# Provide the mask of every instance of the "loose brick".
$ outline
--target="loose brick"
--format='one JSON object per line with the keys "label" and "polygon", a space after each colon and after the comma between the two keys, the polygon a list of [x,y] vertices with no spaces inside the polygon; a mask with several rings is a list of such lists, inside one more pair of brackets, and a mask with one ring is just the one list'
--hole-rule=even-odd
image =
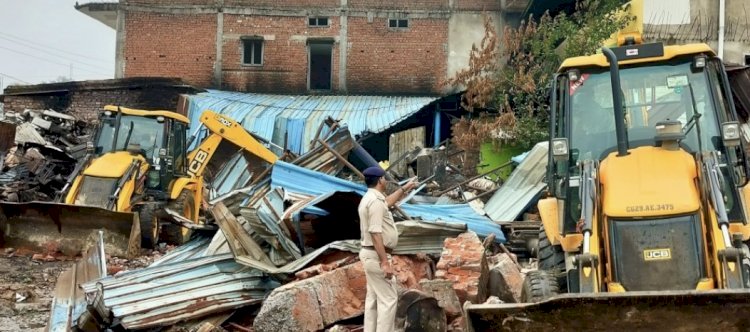
{"label": "loose brick", "polygon": [[524,278],[520,270],[511,257],[505,254],[500,254],[497,259],[497,263],[491,267],[489,278],[489,294],[497,297],[505,302],[520,302],[522,286]]}
{"label": "loose brick", "polygon": [[[352,264],[306,279],[287,284],[274,290],[264,302],[254,324],[254,328],[258,331],[278,332],[289,331],[317,331],[336,322],[363,314],[366,292],[366,279],[361,261]],[[402,256],[395,256],[393,262],[395,272],[402,288],[419,288],[418,280],[430,274],[430,266],[428,258]]]}
{"label": "loose brick", "polygon": [[460,235],[456,238],[445,239],[444,248],[437,266],[436,278],[449,280],[453,282],[453,287],[461,303],[468,301],[475,303],[482,303],[486,297],[487,292],[488,266],[484,248],[476,233],[468,232]]}

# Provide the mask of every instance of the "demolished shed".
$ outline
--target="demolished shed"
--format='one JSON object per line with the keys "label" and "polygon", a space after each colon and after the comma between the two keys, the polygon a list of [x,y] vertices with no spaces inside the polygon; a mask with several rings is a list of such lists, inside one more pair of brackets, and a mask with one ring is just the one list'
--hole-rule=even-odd
{"label": "demolished shed", "polygon": [[[449,122],[440,120],[446,110],[441,109],[437,102],[442,99],[438,97],[377,96],[357,96],[275,95],[208,90],[207,92],[186,96],[188,112],[191,121],[195,121],[201,112],[208,109],[229,116],[244,126],[247,130],[276,145],[276,153],[285,148],[296,154],[305,154],[317,136],[324,135],[325,128],[321,124],[329,117],[347,124],[352,136],[359,139],[368,135],[399,131],[419,126],[428,126],[427,132],[435,133],[434,127],[439,126],[436,143],[445,138]],[[197,128],[193,128],[191,134],[197,134]]]}

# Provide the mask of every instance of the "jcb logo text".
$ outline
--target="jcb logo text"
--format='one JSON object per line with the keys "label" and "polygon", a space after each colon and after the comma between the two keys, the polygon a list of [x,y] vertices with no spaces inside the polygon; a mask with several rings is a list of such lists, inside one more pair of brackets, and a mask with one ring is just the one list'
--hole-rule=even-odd
{"label": "jcb logo text", "polygon": [[661,249],[647,249],[643,251],[644,259],[646,261],[664,260],[668,260],[671,259],[671,250],[668,248],[665,248]]}
{"label": "jcb logo text", "polygon": [[196,176],[198,171],[200,170],[202,166],[206,161],[208,157],[208,153],[202,150],[199,150],[196,154],[194,159],[190,162],[188,169],[188,173],[192,176]]}

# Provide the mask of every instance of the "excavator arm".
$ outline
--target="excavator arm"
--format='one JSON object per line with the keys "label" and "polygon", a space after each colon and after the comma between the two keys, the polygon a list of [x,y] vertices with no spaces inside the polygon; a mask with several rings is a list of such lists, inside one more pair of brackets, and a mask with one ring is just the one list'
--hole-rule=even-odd
{"label": "excavator arm", "polygon": [[235,148],[249,153],[272,165],[278,160],[278,156],[271,151],[258,141],[237,122],[227,117],[209,110],[207,110],[200,117],[201,126],[205,126],[209,133],[207,137],[203,139],[197,147],[188,154],[188,173],[191,178],[176,182],[171,191],[171,195],[173,198],[180,193],[183,188],[196,181],[203,176],[206,169],[217,151],[223,143],[231,143]]}

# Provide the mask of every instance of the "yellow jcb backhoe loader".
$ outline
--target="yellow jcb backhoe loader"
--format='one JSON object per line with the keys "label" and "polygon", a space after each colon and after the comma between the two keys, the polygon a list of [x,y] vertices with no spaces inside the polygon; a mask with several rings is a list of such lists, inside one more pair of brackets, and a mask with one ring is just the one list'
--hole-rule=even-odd
{"label": "yellow jcb backhoe loader", "polygon": [[275,163],[277,157],[236,122],[222,115],[206,110],[200,117],[201,125],[207,129],[208,134],[193,151],[188,151],[189,145],[187,134],[189,119],[175,112],[138,110],[109,105],[105,107],[100,116],[100,123],[94,139],[89,145],[89,155],[79,163],[60,196],[62,203],[0,203],[0,232],[5,246],[17,246],[47,247],[74,252],[82,249],[91,234],[100,229],[105,229],[108,254],[127,254],[140,247],[153,247],[160,239],[179,244],[187,241],[191,233],[191,227],[182,227],[170,221],[166,209],[174,211],[192,222],[192,228],[200,228],[199,211],[204,188],[204,173],[212,167],[220,167],[234,153],[241,151],[252,167],[261,169]]}
{"label": "yellow jcb backhoe loader", "polygon": [[538,203],[543,226],[539,236],[539,270],[528,272],[522,289],[523,303],[466,305],[468,329],[472,331],[750,331],[749,252],[746,243],[750,237],[747,213],[750,191],[747,162],[737,115],[722,62],[706,44],[664,46],[660,43],[642,44],[638,35],[621,38],[619,46],[594,55],[565,59],[555,77],[551,97],[550,153],[547,179],[549,195]]}

